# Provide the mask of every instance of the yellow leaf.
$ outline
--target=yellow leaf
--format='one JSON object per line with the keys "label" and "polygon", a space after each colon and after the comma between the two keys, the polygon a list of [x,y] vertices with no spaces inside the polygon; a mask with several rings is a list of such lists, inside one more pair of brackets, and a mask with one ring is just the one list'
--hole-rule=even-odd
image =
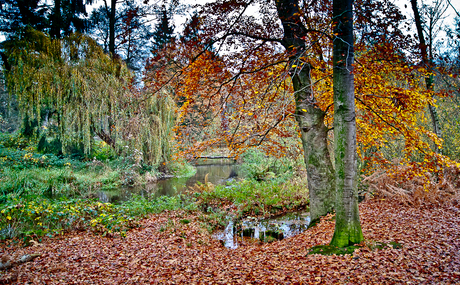
{"label": "yellow leaf", "polygon": [[7,216],[7,219],[10,220],[12,219],[11,216]]}

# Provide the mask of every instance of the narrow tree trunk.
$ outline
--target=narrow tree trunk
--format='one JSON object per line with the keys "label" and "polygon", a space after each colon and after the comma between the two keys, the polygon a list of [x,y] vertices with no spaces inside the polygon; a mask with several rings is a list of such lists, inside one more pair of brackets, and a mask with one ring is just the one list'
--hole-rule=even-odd
{"label": "narrow tree trunk", "polygon": [[61,5],[61,0],[55,0],[54,3],[54,8],[53,13],[51,17],[52,20],[50,32],[51,37],[59,39],[60,37],[60,31],[62,24]]}
{"label": "narrow tree trunk", "polygon": [[109,52],[112,56],[113,58],[115,55],[115,30],[116,10],[116,0],[111,0],[111,6],[109,22]]}
{"label": "narrow tree trunk", "polygon": [[[411,0],[411,4],[414,14],[414,18],[417,30],[419,41],[419,47],[421,52],[422,60],[423,64],[428,67],[430,72],[432,68],[432,54],[428,55],[427,47],[425,39],[423,32],[422,22],[419,11],[417,5],[417,0]],[[432,121],[433,128],[433,132],[440,138],[442,138],[442,133],[436,108],[433,104],[429,104],[429,110]],[[425,80],[427,90],[434,91],[434,81],[432,75],[426,75]],[[441,150],[438,146],[436,149],[438,153],[441,153]]]}
{"label": "narrow tree trunk", "polygon": [[289,62],[290,70],[290,75],[292,79],[295,94],[296,106],[296,118],[300,128],[305,162],[306,163],[308,184],[310,199],[310,211],[311,219],[314,220],[324,215],[333,210],[334,199],[333,190],[334,180],[333,169],[327,145],[327,129],[324,123],[325,112],[318,108],[314,96],[312,89],[310,76],[311,66],[302,58],[306,49],[305,43],[303,39],[306,35],[307,31],[301,20],[301,13],[298,0],[276,0],[276,4],[278,15],[283,25],[284,33],[282,44],[290,54]]}
{"label": "narrow tree trunk", "polygon": [[93,129],[97,136],[103,141],[109,145],[112,149],[118,153],[116,149],[115,141],[111,136],[107,134],[102,130],[97,130]]}
{"label": "narrow tree trunk", "polygon": [[357,189],[357,165],[355,107],[354,88],[353,61],[354,54],[353,43],[353,14],[352,10],[353,0],[334,0],[333,5],[333,11],[334,33],[336,37],[333,44],[333,66],[334,116],[334,135],[336,191],[336,201],[335,205],[336,217],[336,222],[334,235],[330,244],[338,247],[342,247],[362,242],[363,238],[359,216]]}

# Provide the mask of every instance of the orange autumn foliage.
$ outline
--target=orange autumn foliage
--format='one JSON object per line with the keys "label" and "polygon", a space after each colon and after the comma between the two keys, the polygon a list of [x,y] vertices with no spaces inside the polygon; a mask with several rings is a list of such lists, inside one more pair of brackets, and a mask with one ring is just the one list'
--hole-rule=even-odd
{"label": "orange autumn foliage", "polygon": [[[164,79],[156,82],[156,86],[169,86],[174,94],[179,105],[179,121],[176,128],[176,143],[180,156],[192,157],[211,147],[228,147],[232,155],[237,156],[250,146],[262,146],[268,154],[282,156],[302,147],[294,142],[300,134],[295,119],[295,101],[289,73],[307,63],[313,67],[311,73],[315,104],[326,112],[324,120],[327,127],[332,128],[333,108],[332,88],[331,25],[328,5],[318,5],[314,13],[305,12],[306,26],[313,31],[303,39],[309,47],[295,65],[288,66],[287,61],[289,54],[281,48],[277,39],[280,34],[273,11],[260,9],[262,22],[250,16],[241,16],[246,6],[238,1],[206,5],[196,27],[202,32],[191,40],[176,43],[169,51],[169,58],[174,58],[176,68],[173,80],[163,74]],[[415,177],[425,177],[428,182],[427,173],[436,173],[442,176],[442,168],[457,165],[447,157],[433,151],[436,146],[442,146],[442,141],[422,124],[427,120],[424,113],[428,104],[436,104],[433,95],[446,96],[442,93],[434,94],[424,88],[424,77],[427,71],[404,53],[402,39],[383,39],[379,42],[371,44],[361,41],[355,45],[355,86],[358,130],[357,138],[362,170],[367,174],[383,169],[393,173],[397,172],[408,179]],[[232,31],[228,27],[228,22],[221,19],[238,19]],[[161,68],[155,74],[161,76]]]}

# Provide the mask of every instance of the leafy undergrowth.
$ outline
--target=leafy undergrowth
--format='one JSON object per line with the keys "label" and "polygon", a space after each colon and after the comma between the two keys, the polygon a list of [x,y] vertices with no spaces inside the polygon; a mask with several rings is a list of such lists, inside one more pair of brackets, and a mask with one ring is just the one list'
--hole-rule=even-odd
{"label": "leafy undergrowth", "polygon": [[91,230],[104,236],[118,234],[124,236],[126,231],[138,225],[137,220],[151,213],[157,213],[167,210],[175,210],[179,209],[196,210],[196,205],[179,196],[175,196],[171,197],[163,196],[150,200],[140,196],[133,196],[131,200],[127,201],[121,205],[116,205],[109,203],[104,203],[94,200],[75,199],[56,201],[51,201],[47,199],[38,199],[31,201],[26,199],[14,200],[12,204],[4,207],[0,212],[0,239],[17,239],[21,237],[24,241],[28,241],[32,238],[40,238],[45,235],[52,237],[52,236],[62,234],[71,230]]}
{"label": "leafy undergrowth", "polygon": [[[314,245],[325,245],[331,240],[335,222],[327,216],[316,226],[297,236],[268,244],[247,243],[234,250],[223,247],[219,241],[213,240],[208,232],[202,228],[197,215],[178,211],[170,211],[154,215],[142,221],[143,227],[130,230],[125,238],[114,238],[102,237],[89,232],[70,233],[56,239],[45,239],[40,243],[24,248],[2,244],[1,251],[3,260],[12,259],[28,254],[42,254],[32,261],[19,264],[7,270],[0,271],[0,283],[25,284],[203,284],[347,284],[456,284],[460,279],[460,206],[456,204],[418,208],[375,199],[360,204],[361,218],[366,244],[383,245],[379,247],[367,246],[358,249],[351,255],[331,255],[307,254]],[[397,247],[391,246],[391,242],[402,245]]]}
{"label": "leafy undergrowth", "polygon": [[202,184],[198,184],[188,190],[188,194],[196,199],[196,204],[204,213],[221,214],[225,217],[231,216],[234,219],[239,219],[248,216],[267,217],[279,215],[298,209],[303,209],[308,206],[308,193],[306,181],[298,179],[293,179],[288,183],[281,183],[277,181],[264,181],[258,182],[251,180],[243,180],[229,186],[223,185],[214,185],[208,182]]}

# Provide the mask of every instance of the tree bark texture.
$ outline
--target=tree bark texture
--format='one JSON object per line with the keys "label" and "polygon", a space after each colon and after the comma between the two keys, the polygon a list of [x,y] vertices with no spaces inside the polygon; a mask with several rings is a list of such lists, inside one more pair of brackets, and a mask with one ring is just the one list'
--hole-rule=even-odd
{"label": "tree bark texture", "polygon": [[339,247],[343,247],[362,242],[363,238],[360,222],[359,215],[357,191],[357,166],[356,133],[353,62],[354,58],[353,39],[353,0],[334,0],[333,7],[334,40],[333,45],[333,81],[334,103],[334,139],[335,161],[335,191],[336,201],[335,205],[336,217],[336,222],[334,235],[330,244]]}
{"label": "tree bark texture", "polygon": [[284,33],[282,44],[290,54],[289,56],[290,75],[292,79],[296,103],[296,111],[295,115],[301,131],[301,136],[304,153],[304,159],[306,164],[310,204],[310,211],[311,219],[315,220],[333,210],[334,200],[334,173],[327,145],[327,134],[328,130],[324,124],[325,112],[318,108],[313,94],[312,85],[310,74],[311,68],[310,64],[303,58],[306,47],[303,39],[306,35],[307,31],[301,20],[298,0],[276,0],[276,4],[278,15],[283,25]]}

